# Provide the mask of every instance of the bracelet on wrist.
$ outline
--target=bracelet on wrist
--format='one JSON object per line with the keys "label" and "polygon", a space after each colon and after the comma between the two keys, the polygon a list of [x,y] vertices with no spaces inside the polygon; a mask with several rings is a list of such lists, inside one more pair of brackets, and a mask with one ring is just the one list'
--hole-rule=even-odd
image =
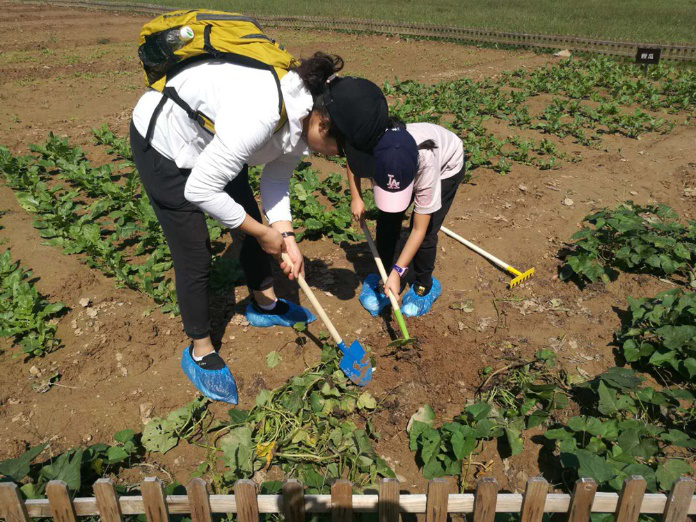
{"label": "bracelet on wrist", "polygon": [[281,232],[281,236],[284,238],[291,237],[296,237],[296,234],[293,232]]}
{"label": "bracelet on wrist", "polygon": [[408,267],[403,268],[399,266],[396,264],[394,264],[392,268],[395,272],[396,271],[399,276],[399,277],[403,277],[406,273],[408,271]]}

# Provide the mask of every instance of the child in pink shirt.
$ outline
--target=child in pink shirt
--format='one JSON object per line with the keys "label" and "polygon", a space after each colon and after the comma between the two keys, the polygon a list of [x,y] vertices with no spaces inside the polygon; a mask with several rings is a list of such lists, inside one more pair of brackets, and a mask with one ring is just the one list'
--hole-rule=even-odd
{"label": "child in pink shirt", "polygon": [[[418,316],[427,312],[441,293],[441,284],[433,275],[437,250],[438,232],[451,206],[459,186],[465,177],[465,162],[463,144],[455,134],[440,126],[428,123],[405,124],[392,118],[385,133],[375,147],[372,155],[365,154],[349,163],[349,179],[352,198],[351,209],[356,220],[363,220],[365,208],[361,195],[361,178],[372,178],[375,202],[379,210],[377,221],[376,241],[379,254],[386,266],[391,266],[386,288],[399,298],[403,283],[410,282],[410,287],[404,296],[402,310],[405,316]],[[378,288],[379,277],[373,274],[364,281],[361,302],[374,316],[389,302]],[[404,216],[411,203],[414,204],[408,240],[396,259],[395,252]]]}

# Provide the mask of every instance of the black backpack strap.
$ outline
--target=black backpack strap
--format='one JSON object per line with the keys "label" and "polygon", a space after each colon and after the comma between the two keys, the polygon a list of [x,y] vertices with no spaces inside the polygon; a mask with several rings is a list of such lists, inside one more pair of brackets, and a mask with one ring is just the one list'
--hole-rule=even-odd
{"label": "black backpack strap", "polygon": [[145,144],[143,150],[145,152],[150,148],[151,144],[151,140],[155,130],[156,122],[167,100],[167,96],[162,96],[160,101],[154,110],[149,123],[146,134],[145,139]]}
{"label": "black backpack strap", "polygon": [[183,109],[190,118],[200,124],[203,129],[211,135],[214,135],[214,121],[201,112],[193,109],[180,97],[174,88],[170,87],[165,87],[162,92],[163,96],[170,99],[181,108]]}
{"label": "black backpack strap", "polygon": [[165,87],[161,93],[162,97],[160,101],[155,108],[150,120],[145,138],[146,143],[144,150],[149,149],[151,140],[153,136],[157,120],[167,100],[170,100],[180,107],[190,118],[198,123],[209,135],[214,135],[214,122],[202,112],[194,110],[180,97],[174,88],[170,87]]}

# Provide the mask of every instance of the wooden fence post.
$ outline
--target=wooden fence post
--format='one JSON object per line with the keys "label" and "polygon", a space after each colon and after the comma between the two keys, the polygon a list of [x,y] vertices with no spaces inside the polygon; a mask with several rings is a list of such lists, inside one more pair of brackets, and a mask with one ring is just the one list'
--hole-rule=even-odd
{"label": "wooden fence post", "polygon": [[54,521],[57,522],[76,522],[76,517],[75,510],[69,495],[66,483],[62,481],[54,480],[50,480],[46,486],[46,495],[48,499]]}
{"label": "wooden fence post", "polygon": [[449,485],[447,481],[443,479],[434,479],[429,481],[427,490],[426,513],[426,522],[446,522],[448,517]]}
{"label": "wooden fence post", "polygon": [[570,505],[568,508],[568,522],[588,522],[592,513],[592,504],[594,501],[594,497],[597,492],[597,484],[594,480],[586,478],[575,480],[575,487],[573,490],[573,494],[570,498]]}
{"label": "wooden fence post", "polygon": [[664,522],[686,522],[688,518],[688,513],[696,485],[693,479],[682,477],[675,481],[668,496],[662,520]]}
{"label": "wooden fence post", "polygon": [[399,522],[399,484],[398,480],[390,478],[385,478],[380,481],[378,497],[378,518],[379,522]]}
{"label": "wooden fence post", "polygon": [[191,514],[192,522],[212,522],[212,517],[209,496],[206,487],[206,482],[200,478],[193,478],[186,487]]}
{"label": "wooden fence post", "polygon": [[331,487],[331,500],[332,522],[352,522],[353,513],[352,510],[352,482],[345,480],[336,480]]}
{"label": "wooden fence post", "polygon": [[162,483],[159,479],[152,477],[148,477],[141,483],[141,489],[145,513],[148,522],[169,522],[169,517],[168,508],[164,496]]}
{"label": "wooden fence post", "polygon": [[234,493],[237,505],[237,522],[258,522],[259,518],[258,503],[256,489],[256,485],[252,480],[245,479],[236,481],[234,488]]}
{"label": "wooden fence post", "polygon": [[499,486],[494,477],[486,477],[479,480],[477,486],[474,498],[474,509],[473,522],[494,522]]}
{"label": "wooden fence post", "polygon": [[29,517],[24,503],[19,493],[19,489],[16,484],[9,482],[4,483],[0,483],[0,517],[4,518],[6,522],[29,522]]}
{"label": "wooden fence post", "polygon": [[97,480],[93,487],[99,512],[100,518],[102,522],[122,522],[122,514],[118,497],[115,491],[113,482],[109,479],[103,478]]}
{"label": "wooden fence post", "polygon": [[644,478],[640,476],[632,476],[626,478],[623,483],[622,490],[619,496],[617,507],[615,514],[615,522],[637,522],[640,514],[640,510],[646,487],[646,482]]}
{"label": "wooden fence post", "polygon": [[597,484],[593,479],[587,478],[581,478],[575,482],[574,490],[572,495],[568,512],[568,522],[588,522],[590,518],[592,506],[597,488]]}
{"label": "wooden fence post", "polygon": [[544,512],[544,508],[548,490],[548,482],[542,477],[533,477],[528,480],[522,503],[520,522],[541,522]]}
{"label": "wooden fence post", "polygon": [[305,522],[305,516],[304,487],[298,480],[290,479],[285,481],[282,489],[283,503],[283,511],[285,522]]}

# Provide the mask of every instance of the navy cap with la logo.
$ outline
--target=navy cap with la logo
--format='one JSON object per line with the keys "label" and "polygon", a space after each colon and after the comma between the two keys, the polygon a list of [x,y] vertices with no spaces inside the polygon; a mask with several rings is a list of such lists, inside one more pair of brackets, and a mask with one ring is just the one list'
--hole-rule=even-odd
{"label": "navy cap with la logo", "polygon": [[407,209],[412,199],[415,178],[418,168],[418,147],[415,140],[405,128],[396,128],[387,130],[374,149],[374,171],[373,178],[375,202],[377,207],[384,212],[395,213],[401,212]]}

